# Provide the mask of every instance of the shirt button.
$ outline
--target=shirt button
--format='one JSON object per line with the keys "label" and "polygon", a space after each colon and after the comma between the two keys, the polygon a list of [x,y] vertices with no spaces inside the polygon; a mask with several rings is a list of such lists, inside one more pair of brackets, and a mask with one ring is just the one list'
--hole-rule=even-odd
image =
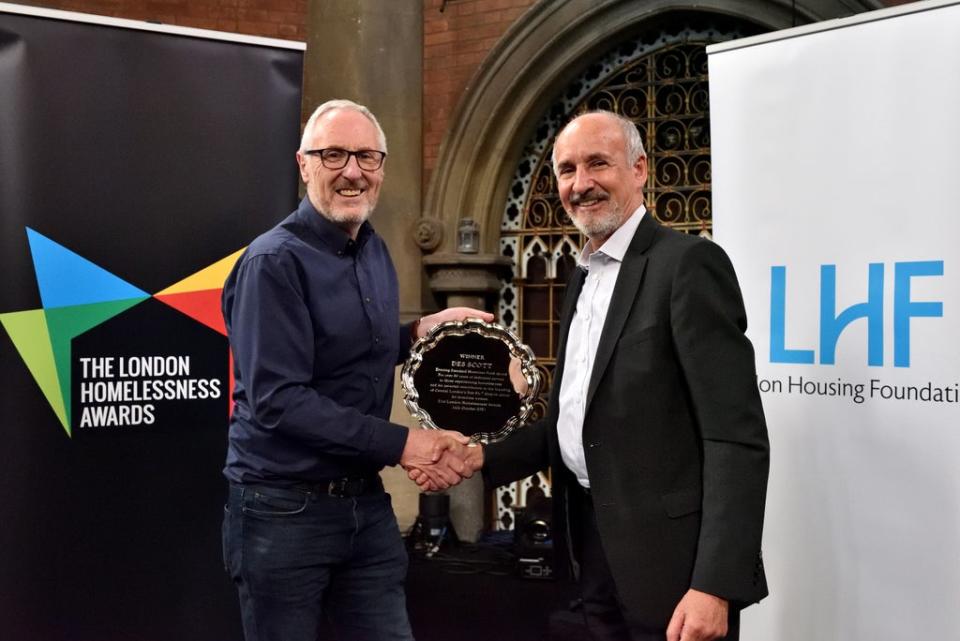
{"label": "shirt button", "polygon": [[374,380],[375,383],[378,383],[380,380],[381,379],[377,376],[375,376],[373,380]]}
{"label": "shirt button", "polygon": [[380,341],[380,337],[378,336],[373,338],[375,343],[379,343]]}
{"label": "shirt button", "polygon": [[364,299],[366,303],[370,303],[371,302],[371,298],[369,297],[365,297],[365,299]]}

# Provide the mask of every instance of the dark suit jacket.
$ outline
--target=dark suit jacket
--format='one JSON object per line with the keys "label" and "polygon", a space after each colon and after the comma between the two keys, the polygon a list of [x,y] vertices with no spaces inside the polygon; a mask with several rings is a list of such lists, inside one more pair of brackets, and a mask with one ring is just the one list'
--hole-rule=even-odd
{"label": "dark suit jacket", "polygon": [[[745,335],[746,321],[741,294],[732,265],[723,250],[713,242],[662,227],[646,212],[625,255],[602,332],[589,385],[583,432],[585,454],[599,530],[628,623],[664,629],[681,597],[690,587],[726,598],[734,608],[760,600],[768,593],[760,553],[769,457],[767,431],[757,387],[753,349]],[[499,485],[553,466],[555,556],[577,567],[569,552],[567,510],[570,485],[577,482],[562,461],[557,439],[558,395],[563,374],[566,337],[584,276],[578,268],[568,288],[561,319],[561,335],[552,393],[544,419],[485,449],[485,478],[490,485]]]}

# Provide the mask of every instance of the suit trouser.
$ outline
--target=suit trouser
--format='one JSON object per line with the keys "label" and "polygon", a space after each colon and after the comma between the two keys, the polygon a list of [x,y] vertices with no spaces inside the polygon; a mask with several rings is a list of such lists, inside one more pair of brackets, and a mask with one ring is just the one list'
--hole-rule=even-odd
{"label": "suit trouser", "polygon": [[[573,551],[580,565],[579,585],[583,602],[583,611],[586,625],[594,641],[665,641],[666,629],[631,628],[624,618],[622,605],[604,552],[591,496],[588,490],[577,491],[577,486],[571,489],[570,513]],[[730,611],[729,630],[724,641],[739,641],[739,611]]]}

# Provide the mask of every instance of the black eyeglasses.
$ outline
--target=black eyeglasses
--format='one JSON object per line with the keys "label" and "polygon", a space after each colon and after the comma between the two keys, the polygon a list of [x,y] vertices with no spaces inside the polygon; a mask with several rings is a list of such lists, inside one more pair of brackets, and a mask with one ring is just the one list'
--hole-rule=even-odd
{"label": "black eyeglasses", "polygon": [[371,171],[378,170],[382,165],[386,156],[386,152],[375,150],[363,149],[355,151],[350,151],[339,148],[325,148],[302,151],[307,155],[318,156],[324,167],[328,169],[343,169],[348,163],[351,156],[356,157],[359,167],[364,170]]}

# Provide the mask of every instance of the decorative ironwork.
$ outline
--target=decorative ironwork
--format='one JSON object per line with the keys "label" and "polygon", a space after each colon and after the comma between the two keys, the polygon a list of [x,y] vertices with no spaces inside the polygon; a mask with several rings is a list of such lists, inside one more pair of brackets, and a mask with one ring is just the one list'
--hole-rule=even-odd
{"label": "decorative ironwork", "polygon": [[[706,45],[740,36],[736,31],[723,33],[711,27],[700,30],[687,29],[627,42],[587,69],[541,119],[515,173],[501,225],[501,253],[514,261],[513,279],[503,281],[499,306],[500,320],[534,350],[543,375],[544,391],[534,413],[542,416],[552,384],[552,367],[556,364],[560,306],[566,285],[584,240],[561,206],[551,165],[553,141],[564,124],[579,113],[599,109],[611,110],[632,119],[640,131],[648,156],[649,175],[645,189],[646,209],[663,223],[685,232],[709,234],[712,227],[709,108]],[[522,488],[531,479],[497,489],[496,502],[497,529],[512,529],[514,508],[524,506]],[[548,477],[541,475],[540,480],[548,490]]]}

